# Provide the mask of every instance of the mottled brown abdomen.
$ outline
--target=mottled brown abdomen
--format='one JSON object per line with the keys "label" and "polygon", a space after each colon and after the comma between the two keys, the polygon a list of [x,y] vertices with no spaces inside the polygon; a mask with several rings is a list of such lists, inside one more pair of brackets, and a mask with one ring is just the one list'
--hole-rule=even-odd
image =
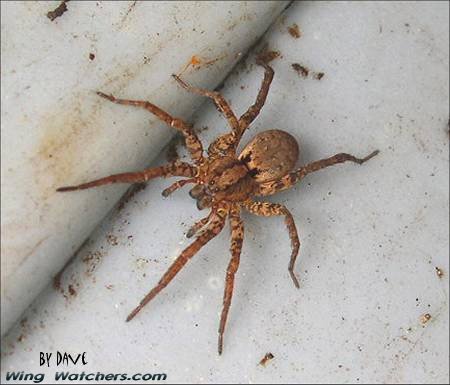
{"label": "mottled brown abdomen", "polygon": [[293,169],[298,159],[299,151],[298,144],[294,137],[286,132],[279,130],[268,130],[257,135],[246,145],[239,157],[240,160],[245,163],[254,179],[258,182],[265,182],[277,179],[285,175]]}

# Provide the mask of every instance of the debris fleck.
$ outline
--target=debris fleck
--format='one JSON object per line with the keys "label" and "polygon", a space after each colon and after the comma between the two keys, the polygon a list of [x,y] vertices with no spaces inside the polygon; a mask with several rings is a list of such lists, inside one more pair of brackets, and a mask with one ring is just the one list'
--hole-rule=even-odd
{"label": "debris fleck", "polygon": [[271,352],[267,352],[264,357],[261,359],[259,363],[260,365],[265,367],[268,362],[274,358],[274,356]]}
{"label": "debris fleck", "polygon": [[314,73],[314,75],[313,75],[315,79],[320,80],[322,79],[325,74],[322,72],[317,72],[319,73]]}
{"label": "debris fleck", "polygon": [[56,18],[61,16],[68,10],[67,7],[66,3],[70,1],[71,0],[63,0],[59,5],[59,6],[52,11],[50,11],[47,13],[47,17],[52,21],[54,21]]}
{"label": "debris fleck", "polygon": [[427,322],[431,320],[432,316],[428,313],[425,314],[424,314],[420,317],[420,321],[422,325],[425,325]]}
{"label": "debris fleck", "polygon": [[444,274],[443,270],[441,268],[437,267],[435,267],[436,273],[439,279],[440,277],[440,279],[443,278]]}
{"label": "debris fleck", "polygon": [[278,51],[269,50],[265,50],[258,54],[257,59],[265,63],[268,63],[272,61],[276,58],[280,56],[280,52]]}
{"label": "debris fleck", "polygon": [[306,67],[298,63],[294,63],[291,65],[294,70],[301,76],[305,78],[307,77],[309,73],[309,69]]}
{"label": "debris fleck", "polygon": [[89,56],[89,58],[91,61],[95,59],[95,54],[94,53],[90,53]]}
{"label": "debris fleck", "polygon": [[301,37],[301,32],[297,24],[295,23],[291,25],[293,26],[288,27],[288,31],[291,36],[297,39]]}
{"label": "debris fleck", "polygon": [[68,289],[70,295],[72,296],[76,296],[77,294],[77,293],[72,284],[69,284]]}
{"label": "debris fleck", "polygon": [[115,246],[117,246],[119,244],[117,236],[116,236],[112,234],[108,234],[107,237],[107,241],[110,245]]}

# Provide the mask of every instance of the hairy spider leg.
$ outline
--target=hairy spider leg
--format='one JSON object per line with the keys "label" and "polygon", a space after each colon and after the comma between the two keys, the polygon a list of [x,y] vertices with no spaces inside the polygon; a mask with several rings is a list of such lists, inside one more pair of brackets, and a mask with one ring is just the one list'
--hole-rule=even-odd
{"label": "hairy spider leg", "polygon": [[211,98],[219,110],[224,116],[233,130],[237,130],[239,126],[239,123],[229,104],[221,94],[215,91],[211,91],[201,88],[194,87],[182,80],[181,78],[174,74],[172,76],[180,85],[182,87],[189,92],[199,95]]}
{"label": "hairy spider leg", "polygon": [[151,179],[158,177],[169,177],[176,176],[193,177],[196,171],[194,167],[186,163],[178,161],[174,161],[166,165],[147,169],[139,172],[131,172],[116,174],[112,175],[79,185],[73,186],[60,187],[55,191],[62,192],[86,189],[107,184],[118,183],[133,183],[146,182]]}
{"label": "hairy spider leg", "polygon": [[213,207],[209,214],[205,217],[199,220],[191,226],[186,235],[187,238],[191,238],[194,235],[208,223],[213,215],[215,214],[215,207]]}
{"label": "hairy spider leg", "polygon": [[235,274],[237,271],[239,266],[240,258],[244,235],[244,227],[243,222],[240,217],[240,210],[239,206],[235,205],[231,208],[229,217],[231,229],[231,242],[230,251],[232,256],[227,269],[223,301],[223,307],[220,320],[218,342],[218,351],[219,355],[222,354],[223,344],[223,336],[226,324],[228,314],[231,303],[233,293]]}
{"label": "hairy spider leg", "polygon": [[294,266],[299,251],[300,243],[294,220],[292,215],[286,207],[280,204],[265,202],[246,201],[246,202],[241,203],[246,210],[256,215],[268,217],[269,216],[276,216],[283,215],[285,218],[285,222],[287,226],[291,243],[292,251],[288,268],[289,273],[295,286],[298,288],[300,287],[299,282],[294,272]]}
{"label": "hairy spider leg", "polygon": [[202,144],[195,133],[192,127],[181,119],[174,118],[166,112],[157,106],[147,101],[120,99],[116,98],[112,95],[108,95],[102,92],[97,92],[98,95],[116,104],[129,105],[145,109],[153,114],[168,125],[177,129],[184,135],[187,147],[193,160],[197,163],[203,161],[203,148]]}
{"label": "hairy spider leg", "polygon": [[197,181],[197,178],[189,178],[191,179],[187,179],[179,180],[175,182],[167,188],[162,191],[162,196],[167,197],[175,191],[181,188],[187,184],[194,183],[198,182]]}
{"label": "hairy spider leg", "polygon": [[227,153],[228,152],[235,152],[244,132],[259,114],[262,108],[265,103],[274,74],[273,69],[266,63],[260,60],[257,60],[257,64],[263,66],[265,70],[264,76],[255,103],[249,107],[247,111],[239,118],[239,124],[237,129],[233,129],[231,133],[223,135],[218,138],[209,146],[208,153],[212,153],[218,151]]}
{"label": "hairy spider leg", "polygon": [[256,193],[257,196],[266,196],[271,195],[289,188],[302,179],[308,174],[330,166],[348,161],[360,164],[362,164],[378,154],[380,150],[376,150],[364,158],[358,158],[352,155],[344,153],[340,153],[328,158],[313,162],[302,167],[296,171],[292,172],[277,180],[266,182],[260,184]]}
{"label": "hairy spider leg", "polygon": [[218,92],[214,92],[199,88],[193,87],[188,84],[175,75],[172,75],[182,87],[191,92],[212,98],[218,108],[227,119],[232,129],[230,133],[224,134],[211,143],[208,149],[209,156],[220,153],[234,152],[234,153],[244,132],[257,116],[260,112],[266,100],[271,83],[274,75],[274,71],[269,65],[262,61],[257,61],[258,64],[264,67],[265,71],[263,80],[255,102],[238,120],[226,100]]}
{"label": "hairy spider leg", "polygon": [[127,322],[134,318],[141,309],[169,284],[176,275],[197,252],[208,242],[220,233],[225,223],[225,220],[228,214],[228,209],[224,208],[217,209],[216,215],[212,218],[208,228],[197,237],[195,241],[188,246],[172,264],[154,288],[143,298],[139,304],[128,316],[126,320]]}
{"label": "hairy spider leg", "polygon": [[240,117],[239,122],[239,130],[236,136],[236,141],[233,146],[236,148],[242,136],[245,131],[253,121],[259,114],[266,101],[270,86],[274,76],[274,71],[268,64],[261,60],[257,60],[257,64],[261,65],[265,70],[264,77],[262,81],[261,86],[254,104],[248,108],[248,110]]}

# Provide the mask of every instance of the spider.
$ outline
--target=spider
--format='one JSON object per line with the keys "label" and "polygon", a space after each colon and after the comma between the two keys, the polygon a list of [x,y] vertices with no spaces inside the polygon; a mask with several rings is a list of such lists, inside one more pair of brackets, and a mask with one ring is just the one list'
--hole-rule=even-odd
{"label": "spider", "polygon": [[218,354],[222,354],[224,333],[232,297],[235,277],[239,264],[244,235],[244,227],[240,215],[242,208],[258,216],[284,216],[291,241],[292,250],[288,270],[295,287],[300,288],[299,282],[294,272],[294,265],[299,251],[300,243],[293,217],[287,208],[280,204],[254,200],[254,197],[262,197],[271,195],[289,188],[309,174],[329,166],[348,161],[361,164],[378,154],[378,149],[362,159],[346,153],[340,153],[328,158],[313,162],[294,170],[298,157],[299,149],[296,141],[289,133],[279,130],[269,130],[256,135],[244,148],[238,156],[236,150],[244,132],[259,114],[265,102],[274,74],[273,70],[264,60],[256,60],[264,69],[264,77],[254,104],[238,119],[221,93],[191,86],[175,75],[171,75],[181,87],[190,92],[210,98],[226,119],[231,128],[230,132],[220,136],[211,143],[206,153],[192,126],[181,119],[173,117],[157,106],[147,101],[119,99],[101,92],[96,92],[99,96],[117,104],[133,106],[146,109],[160,119],[183,134],[193,164],[176,160],[165,165],[151,168],[138,172],[130,172],[112,175],[80,185],[57,188],[60,192],[78,190],[114,183],[141,183],[157,177],[184,177],[163,190],[162,195],[166,197],[176,190],[188,184],[195,184],[190,191],[190,196],[195,199],[199,210],[210,209],[209,214],[195,223],[185,235],[189,238],[196,234],[196,238],[175,260],[157,284],[128,316],[126,321],[130,321],[160,292],[164,289],[195,254],[208,242],[220,233],[228,216],[231,229],[231,259],[227,268],[223,304],[218,333]]}

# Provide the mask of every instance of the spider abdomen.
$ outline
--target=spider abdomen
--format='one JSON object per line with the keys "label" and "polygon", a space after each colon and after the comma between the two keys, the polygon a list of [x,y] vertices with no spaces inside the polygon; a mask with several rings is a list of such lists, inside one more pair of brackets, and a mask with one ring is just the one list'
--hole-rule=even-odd
{"label": "spider abdomen", "polygon": [[298,159],[299,151],[298,143],[294,137],[286,132],[279,130],[269,130],[256,135],[244,148],[239,157],[239,158],[247,167],[251,176],[259,183],[271,181],[284,176],[294,168]]}

